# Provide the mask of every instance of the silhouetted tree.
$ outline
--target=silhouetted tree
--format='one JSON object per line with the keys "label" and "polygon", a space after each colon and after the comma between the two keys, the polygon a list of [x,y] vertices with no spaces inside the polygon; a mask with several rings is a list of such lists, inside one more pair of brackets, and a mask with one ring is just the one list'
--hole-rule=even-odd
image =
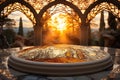
{"label": "silhouetted tree", "polygon": [[[7,27],[15,24],[14,22],[16,22],[14,20],[7,17],[8,16],[3,16],[5,15],[1,12],[0,13],[0,47],[1,49],[6,48],[10,47],[9,46],[8,41],[5,34],[4,33],[3,26],[6,25]],[[10,34],[12,33],[7,33]],[[9,24],[9,25],[8,26],[8,24]],[[9,38],[9,37],[8,36],[8,38]]]}
{"label": "silhouetted tree", "polygon": [[24,45],[24,41],[25,41],[24,37],[20,35],[16,35],[15,38],[15,40],[13,44],[11,44],[11,47],[20,47],[21,50]]}
{"label": "silhouetted tree", "polygon": [[3,30],[3,26],[4,24],[6,28],[7,26],[7,28],[13,26],[11,25],[15,25],[15,23],[14,19],[11,19],[6,16],[0,16],[0,26]]}
{"label": "silhouetted tree", "polygon": [[34,31],[28,31],[27,34],[27,38],[25,40],[25,45],[28,46],[33,46],[34,44]]}
{"label": "silhouetted tree", "polygon": [[109,28],[115,30],[117,29],[117,23],[116,18],[113,14],[109,12],[108,20]]}
{"label": "silhouetted tree", "polygon": [[[104,11],[101,12],[100,22],[100,26],[99,31],[102,33],[103,30],[105,30],[105,26],[104,15]],[[104,46],[104,39],[101,35],[100,37],[99,44],[100,46]]]}
{"label": "silhouetted tree", "polygon": [[34,31],[28,31],[27,34],[27,38],[33,37],[34,35]]}
{"label": "silhouetted tree", "polygon": [[18,34],[19,35],[24,36],[23,27],[22,17],[20,17],[19,25]]}
{"label": "silhouetted tree", "polygon": [[105,25],[104,16],[104,11],[101,12],[100,22],[100,26],[99,31],[103,31],[105,29]]}
{"label": "silhouetted tree", "polygon": [[14,40],[16,34],[14,30],[10,28],[4,30],[4,34],[6,37],[9,44],[11,44],[15,41]]}

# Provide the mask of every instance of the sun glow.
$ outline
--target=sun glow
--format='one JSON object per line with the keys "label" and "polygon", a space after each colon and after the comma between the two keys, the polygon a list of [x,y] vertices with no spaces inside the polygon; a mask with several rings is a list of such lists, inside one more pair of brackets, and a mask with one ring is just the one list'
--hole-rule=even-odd
{"label": "sun glow", "polygon": [[54,14],[48,22],[48,26],[49,25],[53,26],[51,27],[54,28],[60,31],[63,31],[67,29],[67,23],[68,25],[67,18],[66,16],[65,18],[65,14],[55,14],[55,16]]}
{"label": "sun glow", "polygon": [[47,16],[43,16],[43,20],[40,21],[42,21],[46,20],[44,23],[44,29],[43,29],[45,34],[44,35],[44,39],[43,43],[46,45],[47,43],[47,45],[54,44],[59,44],[57,43],[62,44],[70,44],[74,43],[71,41],[73,40],[69,38],[71,37],[75,36],[73,37],[79,36],[79,28],[78,30],[79,26],[78,28],[79,24],[79,20],[78,16],[74,16],[74,17],[67,13],[60,12],[55,14],[54,14],[50,16],[51,15],[44,14]]}
{"label": "sun glow", "polygon": [[65,30],[66,28],[66,26],[65,19],[60,17],[58,19],[57,17],[58,26],[56,26],[58,30]]}

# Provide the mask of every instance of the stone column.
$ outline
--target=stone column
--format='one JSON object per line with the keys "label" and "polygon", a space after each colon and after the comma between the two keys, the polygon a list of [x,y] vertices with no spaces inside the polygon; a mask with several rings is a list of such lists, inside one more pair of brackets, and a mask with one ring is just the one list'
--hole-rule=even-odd
{"label": "stone column", "polygon": [[80,25],[80,45],[85,45],[85,46],[89,45],[90,33],[90,28],[89,24],[85,23],[82,23],[81,27]]}
{"label": "stone column", "polygon": [[34,26],[34,44],[35,46],[39,46],[40,45],[41,47],[42,43],[42,26],[41,28],[40,24],[38,24]]}

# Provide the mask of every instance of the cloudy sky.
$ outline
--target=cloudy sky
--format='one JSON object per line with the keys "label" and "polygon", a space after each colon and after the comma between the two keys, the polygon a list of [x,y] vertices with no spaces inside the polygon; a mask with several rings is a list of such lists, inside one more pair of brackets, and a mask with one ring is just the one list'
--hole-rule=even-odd
{"label": "cloudy sky", "polygon": [[[101,14],[100,13],[95,16],[95,17],[92,21],[96,23],[96,25],[97,23],[99,28],[100,20],[100,16]],[[108,27],[108,21],[107,23],[108,16],[108,12],[104,11],[104,14],[105,26]]]}
{"label": "cloudy sky", "polygon": [[20,16],[21,18],[22,16],[23,24],[24,27],[32,28],[33,26],[32,22],[22,13],[18,11],[14,11],[16,12],[12,12],[8,17],[15,20],[16,22],[15,28],[16,27],[20,26],[19,25]]}

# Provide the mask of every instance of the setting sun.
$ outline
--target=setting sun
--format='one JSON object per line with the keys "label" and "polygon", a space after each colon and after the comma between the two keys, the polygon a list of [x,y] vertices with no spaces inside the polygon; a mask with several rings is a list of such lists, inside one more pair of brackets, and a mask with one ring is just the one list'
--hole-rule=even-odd
{"label": "setting sun", "polygon": [[59,17],[57,18],[58,26],[56,26],[58,30],[65,30],[66,29],[66,25],[65,20],[64,18]]}
{"label": "setting sun", "polygon": [[[72,39],[70,39],[71,36],[75,36],[73,37],[79,36],[79,31],[78,27],[79,29],[78,25],[79,27],[79,21],[78,23],[79,19],[78,16],[74,16],[74,17],[68,14],[69,13],[64,13],[60,12],[59,13],[53,14],[51,16],[46,14],[43,16],[43,20],[41,20],[45,22],[43,22],[44,24],[44,32],[45,30],[44,34],[45,32],[44,39],[44,44],[55,44],[59,43],[59,44],[61,43],[64,44],[62,43],[67,44],[72,44]],[[45,20],[47,21],[44,21]]]}
{"label": "setting sun", "polygon": [[55,16],[54,14],[48,22],[48,24],[54,28],[56,28],[58,30],[62,31],[66,30],[68,22],[67,24],[67,17],[65,17],[65,14],[55,14]]}

